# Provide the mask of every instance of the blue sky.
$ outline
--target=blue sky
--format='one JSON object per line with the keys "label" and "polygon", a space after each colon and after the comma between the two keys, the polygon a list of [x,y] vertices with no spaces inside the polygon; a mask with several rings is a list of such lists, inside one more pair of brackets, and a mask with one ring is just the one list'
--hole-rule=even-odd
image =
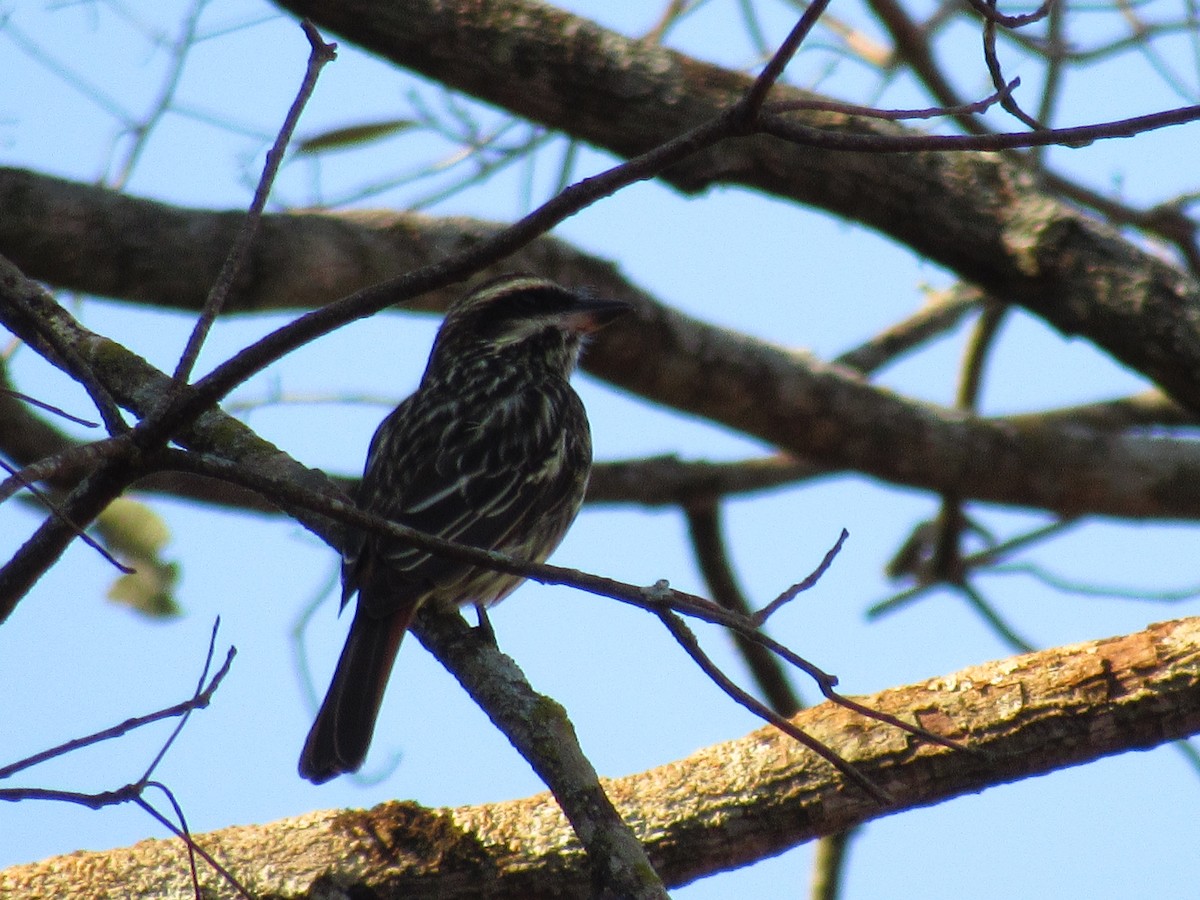
{"label": "blue sky", "polygon": [[[365,775],[316,788],[297,778],[294,764],[312,713],[295,665],[290,633],[305,607],[320,600],[304,643],[318,691],[323,691],[349,619],[336,619],[334,554],[289,520],[236,514],[150,497],[173,533],[167,555],[181,563],[182,619],[150,622],[103,599],[114,573],[94,552],[77,543],[0,628],[0,763],[186,697],[198,675],[214,618],[221,616],[219,651],[234,643],[240,655],[212,707],[196,715],[158,773],[176,793],[195,832],[337,806],[366,806],[395,796],[437,807],[515,798],[542,790],[532,772],[415,640],[402,650]],[[1195,882],[1197,776],[1173,747],[1114,758],[869,824],[853,843],[845,897],[1179,896]],[[637,185],[565,222],[556,235],[619,265],[624,275],[665,302],[711,321],[829,359],[918,308],[924,286],[949,286],[949,274],[855,225],[735,189],[687,199],[655,185]],[[935,513],[936,498],[852,475],[729,502],[725,510],[733,557],[748,594],[761,604],[812,569],[845,526],[851,540],[820,585],[772,619],[772,634],[840,679],[847,693],[867,693],[1010,654],[956,596],[943,592],[872,624],[863,611],[893,590],[881,569],[915,523]],[[498,640],[538,688],[566,705],[600,774],[618,776],[659,765],[759,726],[696,671],[654,620],[613,602],[559,588],[528,585],[493,613]],[[282,118],[303,70],[307,46],[294,22],[251,0],[217,0],[200,20],[205,34],[183,70],[178,108],[156,128],[131,173],[129,191],[186,206],[243,209],[265,145],[246,131],[270,134]],[[163,83],[164,61],[104,6],[23,4],[0,30],[0,161],[87,181],[113,174],[115,112],[21,48],[30,40],[137,118]],[[420,375],[436,321],[381,315],[315,342],[237,391],[235,401],[326,394],[402,399]],[[982,404],[987,413],[1033,410],[1138,391],[1145,382],[1089,348],[1019,314],[1010,318],[987,378]],[[1200,583],[1192,527],[1095,521],[1032,553],[1032,558],[1078,579],[1153,589]],[[668,581],[702,593],[679,511],[586,509],[553,561],[636,583]],[[674,452],[690,458],[736,459],[764,449],[719,427],[650,407],[584,376],[578,384],[590,412],[598,460]],[[988,596],[1028,640],[1046,647],[1136,630],[1151,621],[1200,613],[1200,601],[1167,606],[1073,597],[1016,576],[985,580]],[[0,807],[0,866],[78,849],[122,845],[163,831],[139,811],[25,803]],[[1133,202],[1155,202],[1194,187],[1196,125],[1051,156],[1097,187],[1118,183]],[[279,403],[241,413],[252,427],[302,461],[339,474],[356,474],[383,405]],[[410,113],[409,91],[439,103],[434,89],[342,45],[338,61],[325,69],[300,134]],[[338,197],[445,152],[435,139],[410,133],[312,165],[288,163],[275,196],[286,205]],[[22,783],[79,790],[108,789],[138,777],[167,732],[160,727],[39,767]],[[89,299],[75,308],[82,321],[169,369],[190,331],[190,318]],[[1074,124],[1181,105],[1136,59],[1125,68],[1084,72],[1104,80],[1104,91],[1079,83],[1061,124]],[[804,846],[772,860],[680,889],[680,898],[797,897],[807,882],[811,849]],[[543,198],[555,181],[560,144],[530,173],[518,166],[432,210],[508,221],[524,211],[524,188]],[[881,383],[931,402],[949,403],[965,332],[959,331],[882,375]],[[724,4],[712,3],[670,37],[671,44],[703,58],[745,68],[755,62]],[[793,66],[794,81],[861,102],[873,75],[816,48]],[[10,359],[20,389],[81,415],[90,413],[84,393],[24,349]],[[287,319],[276,315],[223,321],[204,349],[202,372]],[[631,34],[646,31],[657,13],[580,2],[571,7]],[[11,502],[0,508],[0,547],[15,548],[39,521],[30,507]],[[963,32],[946,50],[963,63],[962,86],[987,93],[975,35]],[[1046,520],[1037,513],[979,507],[978,517],[1003,536]],[[743,672],[724,635],[704,630],[705,645],[731,673]],[[428,184],[388,191],[357,205],[401,206],[431,189]],[[877,101],[884,106],[927,105],[901,77]],[[767,26],[781,35],[792,14],[781,4],[762,7]],[[581,177],[611,162],[585,150],[575,173]],[[164,3],[154,14],[172,32],[182,6]],[[856,6],[836,14],[864,23]]]}

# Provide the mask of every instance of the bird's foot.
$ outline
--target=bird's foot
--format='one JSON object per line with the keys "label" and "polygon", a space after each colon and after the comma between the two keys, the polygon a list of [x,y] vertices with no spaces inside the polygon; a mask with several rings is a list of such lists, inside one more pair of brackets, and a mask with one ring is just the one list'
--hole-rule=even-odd
{"label": "bird's foot", "polygon": [[489,618],[485,606],[481,604],[476,604],[475,607],[478,619],[478,624],[474,631],[478,639],[482,642],[494,648],[498,648],[496,635]]}

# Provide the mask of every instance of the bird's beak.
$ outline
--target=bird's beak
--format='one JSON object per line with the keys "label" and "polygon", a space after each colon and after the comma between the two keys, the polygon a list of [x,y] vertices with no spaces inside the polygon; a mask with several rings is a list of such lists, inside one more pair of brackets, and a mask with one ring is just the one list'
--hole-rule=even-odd
{"label": "bird's beak", "polygon": [[580,333],[589,334],[602,328],[621,316],[633,310],[633,306],[625,301],[584,296],[579,296],[574,309],[565,317],[570,328]]}

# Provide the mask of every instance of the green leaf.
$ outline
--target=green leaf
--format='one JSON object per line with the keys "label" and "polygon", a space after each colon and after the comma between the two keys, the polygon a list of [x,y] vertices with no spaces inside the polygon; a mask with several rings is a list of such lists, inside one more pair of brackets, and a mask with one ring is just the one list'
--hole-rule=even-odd
{"label": "green leaf", "polygon": [[111,553],[136,571],[118,577],[107,592],[109,599],[128,606],[146,615],[158,618],[178,616],[181,611],[173,594],[179,578],[179,564],[161,558],[161,551],[170,540],[170,530],[161,516],[144,503],[127,497],[120,497],[113,501],[97,518],[95,526],[99,536]]}
{"label": "green leaf", "polygon": [[296,145],[296,153],[311,155],[332,150],[338,150],[358,147],[398,134],[416,127],[418,123],[409,119],[391,119],[377,122],[352,125],[326,131],[298,141]]}
{"label": "green leaf", "polygon": [[178,581],[179,567],[175,562],[169,562],[160,564],[143,560],[137,564],[134,573],[120,575],[109,588],[107,595],[110,600],[128,606],[145,615],[155,618],[173,618],[181,615],[181,609],[174,596],[174,589]]}

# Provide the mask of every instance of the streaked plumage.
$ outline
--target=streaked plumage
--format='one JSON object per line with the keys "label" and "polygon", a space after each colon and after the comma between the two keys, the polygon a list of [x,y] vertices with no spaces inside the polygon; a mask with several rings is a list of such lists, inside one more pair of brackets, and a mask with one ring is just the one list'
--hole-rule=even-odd
{"label": "streaked plumage", "polygon": [[[628,308],[624,304],[581,297],[544,279],[517,273],[482,284],[450,310],[438,334],[419,388],[383,421],[372,440],[358,496],[358,506],[402,524],[464,544],[498,550],[518,558],[543,561],[558,544],[580,508],[591,465],[590,431],[582,404],[568,382],[585,336]],[[359,597],[355,617],[327,695],[306,742],[299,766],[301,776],[318,783],[362,766],[387,681],[405,631],[423,603],[491,605],[509,594],[523,579],[454,561],[368,534],[350,534],[343,558],[343,606],[357,590]]]}

